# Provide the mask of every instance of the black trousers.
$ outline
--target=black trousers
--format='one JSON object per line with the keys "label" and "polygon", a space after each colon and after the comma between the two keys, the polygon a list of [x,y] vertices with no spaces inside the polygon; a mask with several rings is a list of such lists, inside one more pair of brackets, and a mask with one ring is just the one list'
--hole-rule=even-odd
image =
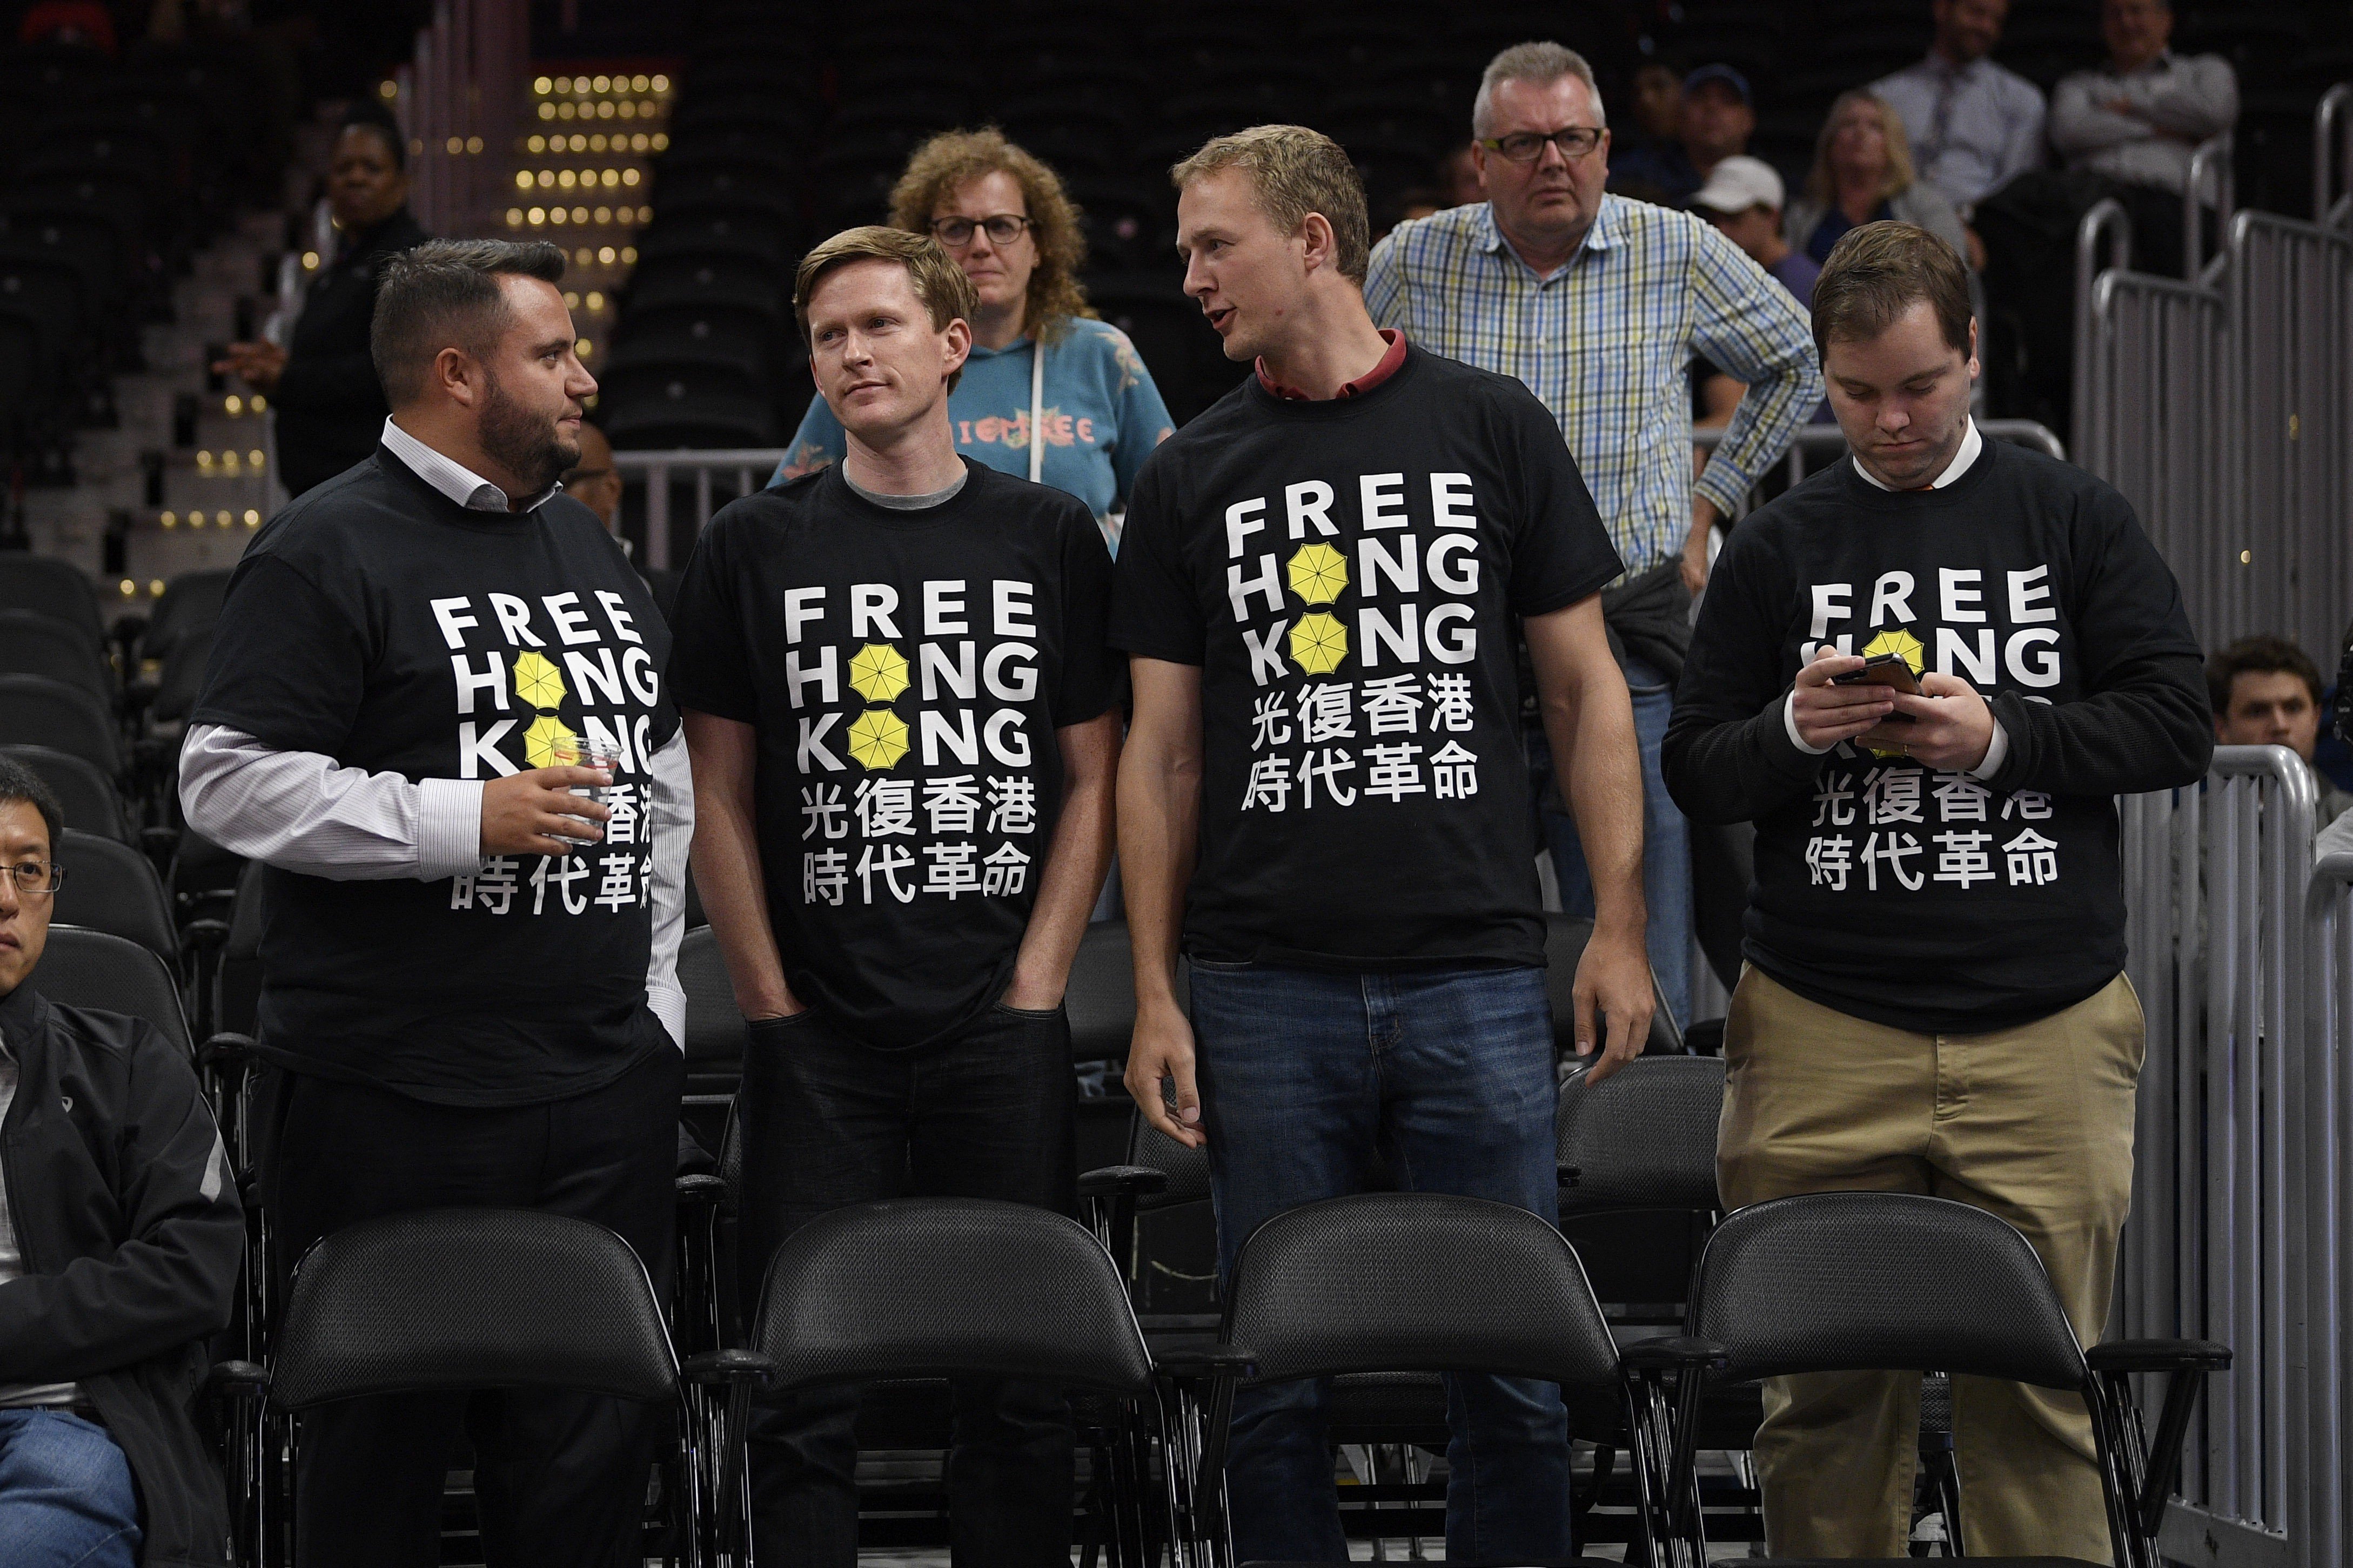
{"label": "black trousers", "polygon": [[[786,1235],[823,1212],[857,1203],[903,1195],[988,1197],[1075,1213],[1075,1089],[1067,1016],[995,1008],[958,1038],[912,1052],[878,1051],[857,1043],[811,1013],[752,1025],[739,1100],[744,1158],[739,1279],[746,1323],[752,1322],[769,1259]],[[946,1476],[953,1560],[957,1568],[1068,1568],[1074,1500],[1073,1434],[1067,1401],[1057,1390],[989,1379],[958,1383]],[[792,1394],[754,1413],[750,1445],[754,1549],[761,1561],[809,1568],[853,1568],[858,1546],[856,1387]]]}
{"label": "black trousers", "polygon": [[[662,1291],[672,1270],[678,1122],[685,1065],[678,1051],[659,1049],[606,1088],[551,1104],[482,1110],[431,1105],[375,1088],[271,1069],[263,1087],[262,1198],[289,1262],[332,1230],[388,1214],[438,1207],[484,1206],[539,1209],[603,1224],[632,1245]],[[669,1411],[631,1402],[552,1390],[387,1395],[323,1405],[303,1415],[296,1517],[298,1568],[428,1568],[439,1560],[443,1479],[460,1431],[471,1439],[485,1561],[493,1568],[603,1568],[640,1560],[638,1538],[655,1442],[671,1425]]]}

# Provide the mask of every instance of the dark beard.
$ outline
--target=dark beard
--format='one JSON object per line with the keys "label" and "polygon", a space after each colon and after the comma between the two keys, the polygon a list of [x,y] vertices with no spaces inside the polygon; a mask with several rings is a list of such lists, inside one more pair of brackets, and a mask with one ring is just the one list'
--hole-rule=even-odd
{"label": "dark beard", "polygon": [[580,461],[580,447],[559,435],[553,418],[532,411],[506,394],[501,382],[494,375],[489,379],[478,433],[484,452],[521,483],[522,492],[510,500],[518,500],[546,489]]}

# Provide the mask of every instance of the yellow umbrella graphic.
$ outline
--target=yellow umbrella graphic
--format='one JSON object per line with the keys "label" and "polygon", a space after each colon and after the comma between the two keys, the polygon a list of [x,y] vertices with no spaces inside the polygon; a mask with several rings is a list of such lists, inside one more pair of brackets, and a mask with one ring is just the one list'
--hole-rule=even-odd
{"label": "yellow umbrella graphic", "polygon": [[1289,633],[1289,648],[1293,660],[1305,673],[1322,675],[1333,671],[1344,661],[1347,652],[1347,632],[1333,616],[1321,612],[1303,616]]}
{"label": "yellow umbrella graphic", "polygon": [[847,734],[847,746],[853,760],[870,770],[890,770],[909,750],[908,730],[905,722],[888,708],[869,708],[851,722]]}
{"label": "yellow umbrella graphic", "polygon": [[551,710],[558,707],[566,694],[565,684],[554,663],[537,651],[527,651],[515,658],[512,667],[512,677],[516,695],[525,705],[537,710]]}
{"label": "yellow umbrella graphic", "polygon": [[1915,677],[1923,672],[1925,662],[1925,647],[1921,641],[1906,630],[1896,628],[1882,633],[1864,647],[1862,652],[1866,658],[1889,654],[1897,654],[1904,658],[1908,667]]}
{"label": "yellow umbrella graphic", "polygon": [[871,702],[890,703],[909,688],[906,659],[892,645],[881,643],[865,644],[849,661],[848,680],[852,689]]}
{"label": "yellow umbrella graphic", "polygon": [[570,764],[577,760],[576,734],[554,715],[543,714],[525,731],[524,739],[527,765],[534,768]]}
{"label": "yellow umbrella graphic", "polygon": [[1287,563],[1288,580],[1293,592],[1307,604],[1331,604],[1347,585],[1348,576],[1345,559],[1329,544],[1315,542],[1303,545]]}

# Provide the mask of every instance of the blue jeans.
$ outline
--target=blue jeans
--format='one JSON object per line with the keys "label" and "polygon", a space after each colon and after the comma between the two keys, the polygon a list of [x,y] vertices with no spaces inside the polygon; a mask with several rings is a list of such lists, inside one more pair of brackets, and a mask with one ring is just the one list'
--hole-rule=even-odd
{"label": "blue jeans", "polygon": [[[1365,1189],[1377,1149],[1401,1188],[1494,1199],[1556,1219],[1554,1046],[1543,973],[1532,968],[1345,973],[1195,962],[1191,974],[1192,1016],[1216,1212],[1221,1279],[1229,1279],[1241,1243],[1261,1222],[1286,1209]],[[1482,1376],[1450,1376],[1447,1554],[1451,1561],[1571,1554],[1569,1458],[1566,1412],[1555,1384]],[[1345,1562],[1324,1413],[1326,1385],[1310,1381],[1240,1390],[1235,1402],[1227,1473],[1237,1561]]]}
{"label": "blue jeans", "polygon": [[11,1568],[132,1568],[142,1539],[135,1490],[128,1461],[104,1427],[58,1408],[0,1408],[0,1542],[8,1542],[2,1553]]}
{"label": "blue jeans", "polygon": [[[1694,908],[1689,827],[1664,786],[1661,755],[1672,706],[1673,689],[1663,672],[1630,657],[1625,663],[1642,773],[1644,805],[1644,893],[1648,910],[1647,946],[1652,970],[1681,1028],[1691,1023],[1690,956],[1694,937]],[[1539,807],[1541,831],[1554,858],[1564,912],[1591,918],[1597,910],[1592,882],[1573,817]],[[1539,731],[1529,736],[1534,791],[1541,802],[1553,765],[1548,742]],[[1561,799],[1568,800],[1567,780],[1561,780]]]}

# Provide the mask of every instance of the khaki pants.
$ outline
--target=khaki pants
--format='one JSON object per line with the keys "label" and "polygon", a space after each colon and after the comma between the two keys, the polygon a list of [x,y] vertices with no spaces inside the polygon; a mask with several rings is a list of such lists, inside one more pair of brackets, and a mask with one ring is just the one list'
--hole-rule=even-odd
{"label": "khaki pants", "polygon": [[[1726,1206],[1837,1189],[1926,1194],[1972,1204],[2017,1226],[2039,1254],[2082,1342],[2096,1343],[2108,1317],[2119,1230],[2129,1208],[2136,1090],[2144,1048],[2142,1011],[2123,975],[2084,1002],[2028,1026],[1977,1036],[1926,1036],[1866,1022],[1807,1000],[1750,967],[1733,997],[1724,1037],[1728,1082],[1719,1131],[1719,1185]],[[1817,1373],[1767,1381],[1756,1449],[1770,1552],[1791,1557],[1895,1557],[1904,1553],[1915,1479],[1920,1380],[1915,1374]],[[1952,1399],[1964,1541],[1971,1555],[2063,1555],[2107,1563],[2113,1556],[2088,1415],[2078,1394],[1956,1376]]]}

